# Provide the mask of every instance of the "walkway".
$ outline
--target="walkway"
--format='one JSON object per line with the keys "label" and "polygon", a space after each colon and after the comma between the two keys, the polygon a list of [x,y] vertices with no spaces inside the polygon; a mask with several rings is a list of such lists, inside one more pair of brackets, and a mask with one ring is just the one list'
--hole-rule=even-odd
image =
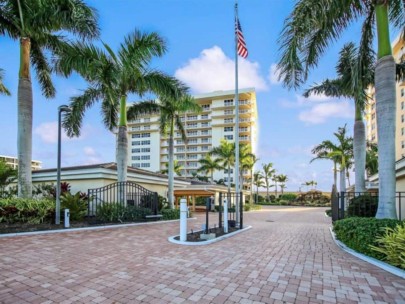
{"label": "walkway", "polygon": [[[189,303],[401,303],[405,303],[405,281],[397,277],[355,258],[339,249],[332,240],[329,231],[330,220],[325,217],[323,208],[305,208],[271,207],[263,211],[246,214],[245,222],[255,228],[213,245],[192,247],[172,244],[167,241],[168,236],[177,234],[178,223],[160,224],[108,230],[0,239],[0,303]],[[199,215],[198,220],[188,222],[195,228],[201,225],[203,216]]]}

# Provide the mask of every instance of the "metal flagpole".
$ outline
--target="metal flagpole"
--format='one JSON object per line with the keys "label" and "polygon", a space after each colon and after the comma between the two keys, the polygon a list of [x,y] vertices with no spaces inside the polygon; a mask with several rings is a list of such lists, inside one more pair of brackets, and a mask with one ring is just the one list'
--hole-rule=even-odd
{"label": "metal flagpole", "polygon": [[235,176],[236,202],[235,201],[236,224],[239,224],[239,194],[240,190],[239,189],[240,185],[239,184],[239,108],[238,85],[238,40],[236,28],[238,20],[238,5],[237,0],[235,0],[235,112],[236,110],[235,128]]}

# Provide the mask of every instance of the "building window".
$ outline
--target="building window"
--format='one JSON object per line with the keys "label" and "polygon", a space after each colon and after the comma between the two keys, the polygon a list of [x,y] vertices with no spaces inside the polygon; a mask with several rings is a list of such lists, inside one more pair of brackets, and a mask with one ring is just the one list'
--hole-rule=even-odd
{"label": "building window", "polygon": [[201,106],[203,110],[208,111],[206,110],[210,110],[210,105],[208,104],[204,105]]}
{"label": "building window", "polygon": [[190,136],[197,136],[198,134],[198,132],[196,131],[187,131],[187,135]]}
{"label": "building window", "polygon": [[225,118],[224,121],[224,123],[233,123],[233,118]]}
{"label": "building window", "polygon": [[371,126],[371,129],[374,130],[375,128],[375,124],[374,122]]}
{"label": "building window", "polygon": [[201,149],[201,151],[209,151],[209,146],[202,146]]}
{"label": "building window", "polygon": [[202,138],[201,141],[201,143],[209,143],[210,141],[210,139],[208,138]]}
{"label": "building window", "polygon": [[205,115],[201,115],[201,119],[208,119],[208,117],[209,119],[208,114],[203,114]]}
{"label": "building window", "polygon": [[150,160],[150,155],[142,155],[141,158],[141,160]]}
{"label": "building window", "polygon": [[225,110],[224,113],[226,115],[232,115],[233,114],[233,110]]}
{"label": "building window", "polygon": [[372,135],[372,141],[375,141],[376,138],[375,135]]}
{"label": "building window", "polygon": [[403,141],[401,141],[401,146],[403,150],[405,147],[405,142]]}
{"label": "building window", "polygon": [[209,122],[203,122],[202,124],[201,122],[201,127],[209,127],[210,126]]}
{"label": "building window", "polygon": [[185,155],[181,154],[183,155],[176,155],[176,159],[179,160],[185,159]]}
{"label": "building window", "polygon": [[372,120],[376,119],[375,118],[375,113],[373,113],[372,116]]}
{"label": "building window", "polygon": [[224,132],[233,132],[233,127],[224,127]]}
{"label": "building window", "polygon": [[136,126],[131,128],[133,131],[140,130],[140,126]]}
{"label": "building window", "polygon": [[144,118],[144,122],[150,122],[150,118]]}
{"label": "building window", "polygon": [[371,106],[371,110],[374,110],[375,108],[375,103],[372,103]]}
{"label": "building window", "polygon": [[150,163],[141,163],[141,167],[144,168],[149,168],[150,167]]}
{"label": "building window", "polygon": [[[228,177],[224,177],[224,181],[227,182],[228,182]],[[233,177],[231,177],[230,180],[231,184],[233,181]]]}
{"label": "building window", "polygon": [[146,125],[142,128],[145,130],[150,130],[150,125]]}
{"label": "building window", "polygon": [[150,140],[143,140],[142,143],[142,145],[150,145]]}
{"label": "building window", "polygon": [[140,168],[140,163],[132,163],[132,167],[136,168]]}
{"label": "building window", "polygon": [[248,127],[240,127],[239,130],[239,132],[248,132]]}
{"label": "building window", "polygon": [[150,133],[142,133],[142,137],[145,138],[146,138],[150,137]]}
{"label": "building window", "polygon": [[201,135],[209,135],[210,134],[209,130],[203,130],[202,132],[201,130]]}
{"label": "building window", "polygon": [[[224,171],[224,174],[228,174],[228,168],[227,170],[226,168]],[[231,169],[229,170],[230,172],[229,173],[232,174],[233,174],[233,169]]]}
{"label": "building window", "polygon": [[401,118],[401,122],[404,123],[405,119],[404,115],[402,113]]}
{"label": "building window", "polygon": [[189,147],[188,146],[187,151],[194,152],[198,150],[198,148],[196,147]]}
{"label": "building window", "polygon": [[233,140],[233,135],[224,135],[224,139],[227,140]]}
{"label": "building window", "polygon": [[198,143],[198,139],[196,138],[192,139],[190,139],[188,140],[188,144],[197,144]]}
{"label": "building window", "polygon": [[132,156],[132,160],[140,160],[140,156]]}
{"label": "building window", "polygon": [[404,108],[404,102],[402,100],[401,105],[401,110],[405,109]]}
{"label": "building window", "polygon": [[184,141],[182,140],[176,140],[176,144],[184,144]]}
{"label": "building window", "polygon": [[196,115],[191,115],[193,116],[188,116],[188,120],[197,120],[198,118],[198,116]]}
{"label": "building window", "polygon": [[133,141],[132,144],[132,146],[136,146],[141,144],[140,141]]}
{"label": "building window", "polygon": [[190,128],[197,128],[198,126],[198,124],[196,123],[190,123],[186,125]]}
{"label": "building window", "polygon": [[136,149],[132,149],[132,153],[138,153],[142,150],[139,148],[134,148]]}
{"label": "building window", "polygon": [[401,90],[401,97],[404,97],[405,95],[405,90],[403,87]]}
{"label": "building window", "polygon": [[233,106],[233,99],[229,99],[231,100],[224,100],[224,106]]}
{"label": "building window", "polygon": [[142,136],[138,133],[134,133],[136,134],[132,134],[132,138],[139,138]]}
{"label": "building window", "polygon": [[141,150],[143,153],[148,152],[150,152],[150,148],[142,148]]}
{"label": "building window", "polygon": [[184,152],[185,150],[185,148],[183,147],[179,148],[176,148],[176,152]]}

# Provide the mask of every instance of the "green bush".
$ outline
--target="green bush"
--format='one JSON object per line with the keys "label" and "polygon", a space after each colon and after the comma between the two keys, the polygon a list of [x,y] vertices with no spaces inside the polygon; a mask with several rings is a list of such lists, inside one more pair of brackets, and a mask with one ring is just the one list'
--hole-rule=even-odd
{"label": "green bush", "polygon": [[9,224],[16,223],[23,223],[38,224],[43,222],[47,219],[52,219],[54,213],[55,205],[55,201],[47,199],[35,199],[13,198],[8,198],[6,199],[0,199],[0,222],[4,222]]}
{"label": "green bush", "polygon": [[244,207],[244,211],[248,211],[261,210],[262,208],[262,206],[261,205],[251,204],[245,204]]}
{"label": "green bush", "polygon": [[180,209],[165,209],[161,211],[162,215],[162,219],[165,220],[172,220],[179,219],[180,217]]}
{"label": "green bush", "polygon": [[387,227],[385,230],[385,234],[377,238],[376,243],[378,244],[375,246],[371,246],[372,250],[383,255],[383,260],[394,266],[399,267],[405,270],[405,225],[404,223],[401,225],[397,225],[394,229]]}
{"label": "green bush", "polygon": [[160,195],[158,195],[158,210],[168,209],[169,208],[169,204],[166,198]]}
{"label": "green bush", "polygon": [[249,211],[251,210],[251,205],[249,204],[245,204],[244,207],[244,211],[248,212]]}
{"label": "green bush", "polygon": [[129,222],[143,220],[147,215],[151,215],[152,213],[151,209],[145,208],[129,205],[126,206],[121,204],[115,203],[106,203],[97,208],[97,219],[103,222]]}
{"label": "green bush", "polygon": [[279,197],[281,200],[292,201],[296,199],[297,197],[297,195],[293,193],[285,193],[279,196],[281,197]]}
{"label": "green bush", "polygon": [[73,221],[82,221],[87,212],[88,207],[88,203],[87,196],[85,196],[80,192],[78,192],[74,195],[68,192],[66,192],[61,195],[61,209],[69,209],[70,215],[70,219]]}
{"label": "green bush", "polygon": [[331,217],[332,215],[332,209],[329,209],[324,212],[328,215],[327,216]]}
{"label": "green bush", "polygon": [[356,251],[378,259],[385,257],[382,253],[372,250],[370,245],[377,246],[377,239],[385,234],[383,233],[387,227],[394,228],[402,221],[391,219],[380,219],[370,218],[352,217],[337,221],[334,224],[334,231],[338,240],[342,241],[346,245]]}
{"label": "green bush", "polygon": [[360,195],[350,200],[349,207],[348,205],[347,212],[347,216],[352,217],[374,217],[377,211],[378,205],[378,197],[376,196],[364,195]]}

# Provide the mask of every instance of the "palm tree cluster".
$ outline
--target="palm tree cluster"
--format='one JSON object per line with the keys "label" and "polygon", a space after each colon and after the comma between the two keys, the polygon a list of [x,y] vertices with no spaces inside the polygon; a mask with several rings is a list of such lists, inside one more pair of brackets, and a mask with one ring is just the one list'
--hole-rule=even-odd
{"label": "palm tree cluster", "polygon": [[[275,187],[275,196],[278,197],[278,184],[281,190],[281,194],[283,194],[286,187],[286,183],[288,180],[288,176],[284,174],[276,174],[276,170],[273,167],[273,163],[268,163],[266,164],[262,164],[263,171],[256,171],[253,175],[253,182],[256,187],[256,199],[259,194],[259,187],[266,187],[266,201],[270,201],[269,189],[272,187]],[[270,183],[273,182],[273,184]]]}
{"label": "palm tree cluster", "polygon": [[[390,27],[400,31],[401,35],[405,36],[405,8],[403,0],[355,0],[351,1],[309,0],[299,0],[287,20],[280,36],[281,54],[278,66],[280,78],[286,87],[297,89],[307,81],[311,69],[317,66],[321,57],[326,51],[328,46],[338,40],[349,26],[356,24],[362,24],[360,40],[357,48],[352,44],[346,45],[342,51],[337,69],[338,75],[337,79],[327,80],[311,89],[307,93],[323,93],[330,96],[342,96],[352,98],[356,104],[354,156],[356,164],[356,191],[364,190],[364,169],[366,160],[365,153],[364,125],[361,120],[361,112],[364,106],[364,88],[373,83],[376,90],[376,103],[379,160],[379,203],[376,218],[396,218],[395,197],[395,137],[396,79],[405,73],[397,73],[403,66],[395,63],[390,42]],[[377,52],[373,52],[373,45],[376,37],[378,47]],[[342,164],[344,171],[347,164]],[[335,155],[336,160],[340,157]]]}
{"label": "palm tree cluster", "polygon": [[[89,41],[99,37],[98,17],[96,10],[86,5],[83,0],[0,0],[0,35],[9,37],[14,40],[19,40],[21,51],[18,96],[18,187],[19,197],[29,197],[32,193],[31,169],[32,147],[32,120],[33,104],[30,65],[34,67],[43,95],[47,98],[55,97],[56,92],[51,79],[51,72],[55,72],[68,78],[75,71],[87,82],[87,87],[81,95],[72,97],[70,105],[71,112],[65,113],[63,125],[69,136],[79,136],[83,118],[87,109],[100,101],[102,112],[101,118],[106,128],[117,133],[116,154],[118,182],[126,181],[128,153],[127,122],[145,114],[160,113],[160,132],[169,137],[169,200],[173,206],[173,174],[174,170],[173,151],[173,137],[174,127],[178,128],[185,140],[185,132],[179,116],[187,111],[199,112],[199,107],[188,94],[188,88],[175,78],[152,68],[151,63],[155,58],[163,56],[167,50],[166,42],[159,34],[143,32],[136,29],[126,36],[116,52],[106,42],[101,42],[101,47],[97,46]],[[128,105],[128,94],[134,94],[142,99],[146,94],[156,95],[156,100],[139,102]],[[0,68],[0,94],[11,94],[3,83],[4,72]],[[64,34],[73,34],[71,42],[67,41]],[[75,41],[75,36],[81,40]]]}

